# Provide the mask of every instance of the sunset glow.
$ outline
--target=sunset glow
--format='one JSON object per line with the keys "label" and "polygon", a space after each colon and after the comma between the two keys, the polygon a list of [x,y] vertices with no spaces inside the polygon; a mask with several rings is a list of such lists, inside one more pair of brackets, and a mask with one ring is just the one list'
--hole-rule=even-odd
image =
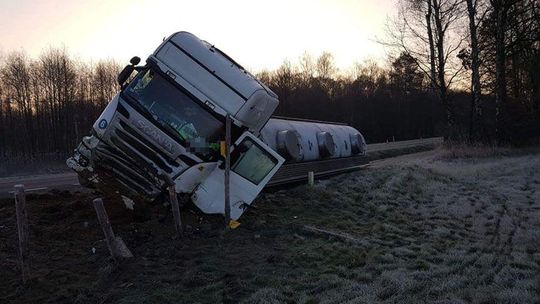
{"label": "sunset glow", "polygon": [[370,1],[366,0],[346,1],[282,1],[214,1],[120,0],[115,1],[51,0],[36,1],[26,0],[0,0],[0,52],[4,53],[14,50],[25,50],[31,57],[37,57],[46,47],[65,47],[73,55],[85,60],[112,58],[125,63],[133,55],[145,57],[153,51],[164,37],[181,30],[189,31],[219,47],[245,66],[255,71],[276,68],[286,59],[295,61],[305,50],[317,57],[323,51],[332,52],[339,68],[348,68],[355,62],[368,58],[380,59],[385,56],[383,47],[374,40],[384,35],[384,27],[387,17],[395,12],[393,0]]}

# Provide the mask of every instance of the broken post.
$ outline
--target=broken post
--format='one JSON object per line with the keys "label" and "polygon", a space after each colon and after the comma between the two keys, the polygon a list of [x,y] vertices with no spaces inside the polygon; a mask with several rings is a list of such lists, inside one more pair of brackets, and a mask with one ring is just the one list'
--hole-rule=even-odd
{"label": "broken post", "polygon": [[315,186],[314,185],[314,173],[313,171],[309,171],[308,174],[308,185],[311,187]]}
{"label": "broken post", "polygon": [[114,233],[111,226],[107,213],[104,207],[103,200],[100,198],[98,198],[93,200],[94,207],[96,211],[99,223],[102,228],[106,240],[107,246],[111,255],[115,260],[118,258],[129,258],[134,257],[123,241],[120,237],[115,237]]}
{"label": "broken post", "polygon": [[173,180],[167,175],[163,175],[165,181],[168,186],[169,200],[175,223],[175,229],[179,237],[179,238],[183,238],[183,228],[181,218],[177,194],[175,190],[175,184]]}
{"label": "broken post", "polygon": [[303,228],[304,230],[312,233],[325,235],[337,238],[345,242],[347,242],[360,245],[365,245],[364,241],[360,239],[358,239],[346,233],[338,231],[333,231],[312,226],[305,225]]}
{"label": "broken post", "polygon": [[225,160],[224,184],[225,205],[224,207],[225,225],[226,229],[229,228],[231,218],[230,215],[230,156],[231,134],[231,119],[229,113],[226,116],[226,125]]}
{"label": "broken post", "polygon": [[22,274],[22,278],[23,284],[26,284],[28,278],[29,272],[28,249],[29,234],[28,223],[24,185],[19,184],[14,186],[14,191],[16,211],[17,224],[19,243],[19,261]]}
{"label": "broken post", "polygon": [[179,238],[183,238],[183,230],[179,206],[178,199],[175,189],[174,183],[172,183],[168,186],[169,198],[171,205],[173,216],[175,223],[175,228]]}

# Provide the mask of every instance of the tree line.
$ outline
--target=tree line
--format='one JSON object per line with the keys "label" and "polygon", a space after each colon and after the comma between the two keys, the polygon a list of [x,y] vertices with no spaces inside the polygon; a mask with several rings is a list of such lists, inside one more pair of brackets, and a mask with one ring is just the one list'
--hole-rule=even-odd
{"label": "tree line", "polygon": [[0,60],[0,159],[14,157],[27,159],[45,156],[52,158],[61,158],[74,149],[82,137],[87,135],[94,121],[118,89],[116,78],[121,67],[115,62],[105,60],[92,64],[75,60],[63,49],[50,49],[42,53],[38,59],[31,59],[23,52],[12,52]]}
{"label": "tree line", "polygon": [[[317,58],[305,53],[296,65],[287,61],[275,71],[263,71],[256,75],[280,96],[280,104],[275,114],[285,116],[349,123],[358,128],[370,142],[416,138],[434,136],[441,133],[441,108],[432,93],[424,90],[423,77],[407,56],[403,56],[394,61],[390,68],[384,68],[381,64],[371,61],[358,64],[351,71],[341,72],[336,67],[331,53],[323,53]],[[36,59],[29,58],[22,52],[9,53],[0,62],[0,159],[18,158],[23,159],[56,158],[60,159],[72,152],[82,137],[88,134],[91,127],[108,102],[119,89],[116,78],[122,66],[114,61],[101,61],[91,64],[75,60],[64,49],[49,49]]]}
{"label": "tree line", "polygon": [[[388,26],[388,38],[383,42],[390,50],[411,56],[428,81],[428,87],[438,95],[439,102],[444,106],[446,127],[445,136],[452,139],[461,139],[465,136],[470,141],[484,141],[500,144],[524,142],[540,133],[540,2],[536,0],[399,0],[399,14]],[[456,101],[449,96],[456,87],[466,88],[470,95],[468,109],[457,109]],[[467,132],[463,133],[456,120],[465,111],[469,113]]]}
{"label": "tree line", "polygon": [[276,111],[277,115],[337,122],[344,122],[355,127],[363,133],[369,143],[437,136],[444,129],[443,111],[434,94],[425,88],[423,75],[407,55],[403,55],[393,61],[389,67],[375,61],[369,60],[356,64],[347,72],[339,71],[335,66],[333,56],[325,52],[316,58],[307,53],[301,56],[296,64],[286,61],[276,71],[264,71],[257,74],[258,78],[268,85],[281,99]]}
{"label": "tree line", "polygon": [[[275,114],[285,116],[349,123],[361,131],[369,142],[410,139],[444,135],[447,139],[473,142],[480,141],[499,144],[522,144],[538,138],[540,131],[540,3],[533,0],[399,0],[399,13],[388,25],[388,35],[381,40],[389,54],[387,63],[367,60],[346,71],[337,69],[332,54],[325,52],[316,57],[305,52],[296,62],[285,61],[277,70],[257,72],[257,77],[279,95],[280,103]],[[62,158],[69,154],[88,131],[107,103],[119,89],[116,78],[122,66],[114,61],[106,60],[90,63],[74,59],[65,50],[52,48],[45,51],[36,59],[30,58],[23,52],[12,52],[0,58],[0,160],[15,157],[27,159],[45,156]]]}

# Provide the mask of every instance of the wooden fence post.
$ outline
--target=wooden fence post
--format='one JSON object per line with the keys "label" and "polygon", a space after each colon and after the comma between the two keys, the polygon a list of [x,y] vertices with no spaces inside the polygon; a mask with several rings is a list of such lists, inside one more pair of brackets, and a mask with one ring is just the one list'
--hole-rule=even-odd
{"label": "wooden fence post", "polygon": [[180,211],[178,201],[177,192],[176,194],[174,183],[172,183],[168,186],[169,198],[171,205],[173,216],[175,223],[175,228],[177,233],[180,238],[183,238],[183,230]]}
{"label": "wooden fence post", "polygon": [[99,223],[102,228],[106,240],[107,246],[111,255],[115,260],[118,258],[129,258],[134,257],[123,241],[120,237],[115,237],[114,233],[111,226],[107,213],[104,207],[103,201],[100,197],[93,200],[94,207],[96,211]]}
{"label": "wooden fence post", "polygon": [[28,246],[29,236],[28,222],[26,204],[24,185],[20,184],[14,186],[14,191],[16,210],[17,225],[19,242],[19,261],[22,274],[22,279],[24,285],[27,282],[29,273]]}
{"label": "wooden fence post", "polygon": [[229,228],[231,218],[230,215],[230,157],[231,135],[231,118],[229,114],[226,114],[226,121],[225,156],[224,188],[225,202],[224,211],[225,221],[225,225],[226,229]]}

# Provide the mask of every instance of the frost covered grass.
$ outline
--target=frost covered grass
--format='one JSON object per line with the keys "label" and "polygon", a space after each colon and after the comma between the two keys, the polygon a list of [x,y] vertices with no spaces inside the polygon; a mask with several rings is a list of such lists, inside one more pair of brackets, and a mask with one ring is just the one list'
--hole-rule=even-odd
{"label": "frost covered grass", "polygon": [[[91,198],[76,198],[81,202],[69,204],[63,203],[53,209],[48,201],[39,217],[35,216],[33,227],[41,236],[33,235],[46,246],[53,241],[53,248],[35,248],[34,253],[43,252],[42,262],[34,257],[34,268],[47,263],[48,269],[29,289],[16,291],[18,271],[10,262],[6,262],[5,273],[0,280],[0,302],[57,302],[61,300],[79,303],[416,303],[538,303],[540,299],[540,154],[520,153],[504,156],[475,157],[444,159],[436,152],[409,156],[317,182],[313,188],[303,185],[265,192],[242,217],[240,227],[222,236],[220,232],[193,233],[180,242],[173,240],[172,219],[141,222],[119,221],[119,213],[109,209],[115,231],[122,237],[135,255],[134,259],[117,266],[107,261],[107,251],[90,204]],[[14,236],[0,246],[0,262],[14,260],[11,244],[16,244],[15,233],[5,233]],[[9,228],[13,221],[13,210],[1,206],[0,221]],[[58,217],[62,226],[43,227],[49,216],[54,223]],[[49,259],[65,251],[67,259]],[[90,230],[81,224],[89,221]],[[89,250],[93,247],[97,248],[95,255]],[[12,214],[8,221],[3,214]]]}
{"label": "frost covered grass", "polygon": [[437,159],[443,160],[464,159],[473,159],[493,157],[497,157],[510,156],[518,154],[536,153],[540,152],[540,146],[533,146],[521,149],[517,149],[509,147],[504,147],[478,143],[474,144],[460,143],[447,143],[438,148],[438,154]]}
{"label": "frost covered grass", "polygon": [[[275,219],[283,225],[294,215],[299,215],[295,228],[305,223],[334,232],[344,233],[361,241],[352,245],[332,236],[308,235],[305,239],[292,241],[288,247],[287,267],[291,273],[305,273],[298,279],[285,281],[281,288],[295,288],[290,298],[294,302],[349,303],[414,303],[425,302],[448,303],[534,303],[540,300],[540,155],[533,154],[511,157],[494,156],[490,153],[465,159],[455,158],[451,161],[441,160],[439,152],[429,159],[417,160],[382,168],[375,168],[340,176],[321,182],[312,190],[302,187],[267,195],[259,205],[265,204],[265,212],[286,214]],[[285,296],[274,290],[273,296]],[[319,287],[314,290],[310,288],[311,284]],[[273,297],[267,293],[264,298]]]}

